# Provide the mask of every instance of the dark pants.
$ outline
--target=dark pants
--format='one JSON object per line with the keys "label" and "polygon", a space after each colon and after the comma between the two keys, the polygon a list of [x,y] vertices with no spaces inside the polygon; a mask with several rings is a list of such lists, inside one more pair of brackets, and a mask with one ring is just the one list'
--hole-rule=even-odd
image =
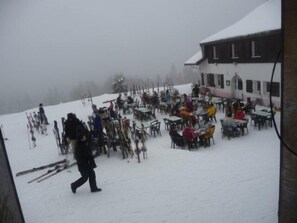
{"label": "dark pants", "polygon": [[96,177],[95,173],[93,169],[91,169],[84,171],[80,171],[81,175],[81,177],[76,181],[72,183],[73,187],[76,189],[82,185],[89,179],[89,183],[91,190],[91,191],[96,189],[97,187],[96,181]]}

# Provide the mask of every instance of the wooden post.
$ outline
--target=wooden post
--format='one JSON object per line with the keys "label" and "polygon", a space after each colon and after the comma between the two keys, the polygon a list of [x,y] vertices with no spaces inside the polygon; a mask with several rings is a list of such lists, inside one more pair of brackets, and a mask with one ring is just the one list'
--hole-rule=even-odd
{"label": "wooden post", "polygon": [[283,140],[287,146],[282,143],[281,148],[280,177],[279,213],[279,223],[292,223],[297,222],[297,143],[296,139],[297,131],[297,87],[297,64],[296,60],[297,56],[297,10],[297,0],[282,0],[283,47],[283,55],[282,80],[283,84],[282,87],[282,101],[281,110],[282,114],[281,121],[281,135]]}

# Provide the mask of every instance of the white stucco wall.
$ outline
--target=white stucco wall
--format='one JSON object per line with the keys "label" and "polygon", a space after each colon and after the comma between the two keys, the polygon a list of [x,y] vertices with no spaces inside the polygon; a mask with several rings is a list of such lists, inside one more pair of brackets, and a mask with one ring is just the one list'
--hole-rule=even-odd
{"label": "white stucco wall", "polygon": [[[256,99],[262,99],[264,105],[269,105],[269,94],[264,91],[263,82],[270,82],[274,63],[266,63],[244,64],[208,64],[208,60],[206,60],[200,64],[200,72],[206,74],[210,73],[217,74],[224,74],[224,89],[216,88],[211,88],[213,93],[219,96],[226,97],[232,97],[232,92],[231,85],[229,86],[226,85],[226,81],[231,81],[234,76],[237,75],[242,79],[243,85],[243,92],[244,98],[249,97]],[[246,92],[246,80],[256,80],[261,82],[261,92],[252,94]],[[273,82],[281,82],[281,64],[277,62],[274,75]],[[272,97],[272,100],[275,106],[280,107],[280,97]]]}

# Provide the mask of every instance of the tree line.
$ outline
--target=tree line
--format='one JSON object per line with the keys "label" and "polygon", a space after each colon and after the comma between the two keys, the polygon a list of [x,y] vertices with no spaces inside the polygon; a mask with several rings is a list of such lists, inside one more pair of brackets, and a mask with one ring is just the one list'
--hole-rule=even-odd
{"label": "tree line", "polygon": [[[58,104],[83,99],[81,98],[92,96],[98,96],[107,93],[115,93],[127,90],[130,91],[133,87],[133,85],[143,88],[150,88],[153,86],[157,87],[158,86],[163,87],[165,83],[171,83],[175,85],[197,82],[200,75],[197,70],[189,67],[184,67],[179,73],[173,64],[167,74],[163,75],[158,74],[154,76],[130,76],[123,73],[117,73],[108,77],[106,81],[103,83],[99,80],[91,80],[81,81],[69,89],[62,89],[55,86],[50,86],[43,92],[32,95],[28,92],[25,93],[18,96],[13,95],[0,95],[0,114],[7,114],[24,111],[31,108],[38,107],[39,103],[43,103],[45,106]],[[120,89],[116,84],[121,78],[125,79],[120,84]]]}

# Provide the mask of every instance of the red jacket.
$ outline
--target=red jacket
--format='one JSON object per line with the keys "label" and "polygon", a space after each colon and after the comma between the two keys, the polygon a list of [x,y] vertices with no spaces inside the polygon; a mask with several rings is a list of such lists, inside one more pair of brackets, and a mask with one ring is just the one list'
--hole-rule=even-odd
{"label": "red jacket", "polygon": [[197,138],[198,135],[196,131],[192,128],[186,127],[183,131],[183,136],[187,138],[192,139]]}
{"label": "red jacket", "polygon": [[245,114],[243,110],[239,109],[240,110],[237,110],[235,115],[234,118],[236,119],[243,120],[245,118]]}

